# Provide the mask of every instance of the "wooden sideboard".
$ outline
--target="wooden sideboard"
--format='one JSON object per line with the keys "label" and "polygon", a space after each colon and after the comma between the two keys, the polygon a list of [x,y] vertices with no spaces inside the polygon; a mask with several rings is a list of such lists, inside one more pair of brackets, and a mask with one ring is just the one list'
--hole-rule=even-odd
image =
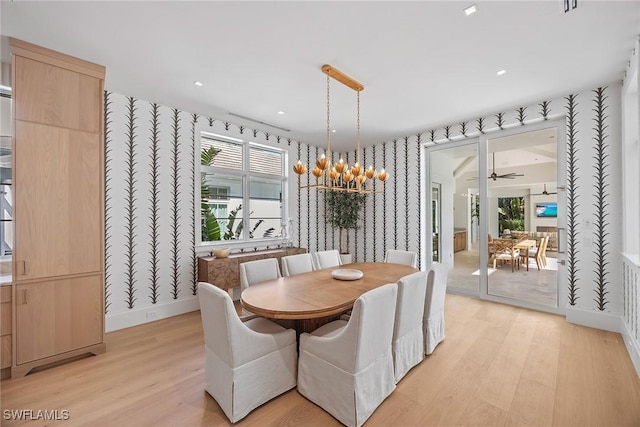
{"label": "wooden sideboard", "polygon": [[240,285],[239,265],[246,262],[269,258],[277,258],[279,263],[282,257],[291,255],[302,254],[308,251],[304,248],[284,248],[280,249],[266,250],[237,253],[232,254],[225,258],[207,257],[200,257],[198,260],[198,280],[204,282],[210,283],[226,291],[229,289]]}

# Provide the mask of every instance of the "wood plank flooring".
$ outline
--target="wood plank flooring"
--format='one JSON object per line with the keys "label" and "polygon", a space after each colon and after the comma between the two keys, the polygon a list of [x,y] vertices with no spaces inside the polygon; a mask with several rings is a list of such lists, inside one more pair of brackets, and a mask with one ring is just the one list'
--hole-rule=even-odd
{"label": "wood plank flooring", "polygon": [[[446,340],[438,346],[435,352],[409,373],[366,423],[371,426],[640,426],[640,382],[619,334],[569,324],[561,317],[454,295],[446,295]],[[199,311],[107,334],[107,352],[1,383],[1,410],[68,410],[71,419],[64,421],[19,421],[0,419],[2,426],[22,425],[107,426],[224,426],[230,424],[214,400],[203,391],[203,337]],[[250,426],[323,426],[340,425],[331,416],[292,390],[260,407],[238,424]]]}

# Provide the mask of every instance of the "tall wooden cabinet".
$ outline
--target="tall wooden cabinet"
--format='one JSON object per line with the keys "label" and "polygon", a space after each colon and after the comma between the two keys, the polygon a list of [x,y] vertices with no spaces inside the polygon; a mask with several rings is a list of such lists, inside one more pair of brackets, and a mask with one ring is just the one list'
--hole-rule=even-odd
{"label": "tall wooden cabinet", "polygon": [[104,191],[103,98],[104,67],[14,39],[10,39],[13,71],[13,162],[15,244],[13,255],[13,355],[12,376],[24,375],[33,368],[88,353],[104,352]]}

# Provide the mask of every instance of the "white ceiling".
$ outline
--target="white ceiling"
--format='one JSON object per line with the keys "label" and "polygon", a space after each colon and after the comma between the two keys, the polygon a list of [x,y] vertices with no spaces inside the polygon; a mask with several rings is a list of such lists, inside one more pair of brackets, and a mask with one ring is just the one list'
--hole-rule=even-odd
{"label": "white ceiling", "polygon": [[[462,10],[473,1],[384,2],[308,1],[114,2],[17,1],[0,3],[1,33],[107,66],[106,89],[306,142],[323,146],[326,132],[325,76],[319,69],[326,62],[355,78],[366,87],[361,96],[362,144],[369,145],[442,126],[621,80],[640,28],[640,1],[578,1],[578,8],[563,14],[561,0],[477,2],[480,10],[467,18]],[[355,92],[336,82],[332,82],[331,124],[337,131],[332,137],[334,149],[352,149],[355,137]],[[228,116],[229,111],[291,130],[286,132]],[[2,58],[8,58],[4,36]],[[500,68],[508,70],[504,76],[495,75]],[[204,82],[204,87],[193,86],[195,79]]]}

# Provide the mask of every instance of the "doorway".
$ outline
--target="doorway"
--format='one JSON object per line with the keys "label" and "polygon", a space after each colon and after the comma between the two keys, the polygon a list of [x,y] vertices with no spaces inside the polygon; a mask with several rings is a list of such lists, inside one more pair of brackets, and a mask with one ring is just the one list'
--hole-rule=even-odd
{"label": "doorway", "polygon": [[[565,175],[566,165],[565,122],[561,119],[501,131],[471,139],[426,147],[426,169],[427,207],[431,209],[431,215],[426,216],[427,239],[431,239],[425,247],[427,260],[431,263],[440,262],[449,265],[448,292],[461,293],[499,302],[558,313],[563,311],[559,304],[565,297],[566,289],[561,284],[566,282],[563,245],[566,237],[566,210]],[[496,256],[490,240],[508,238],[511,245],[512,257]],[[546,243],[546,253],[542,248]]]}

